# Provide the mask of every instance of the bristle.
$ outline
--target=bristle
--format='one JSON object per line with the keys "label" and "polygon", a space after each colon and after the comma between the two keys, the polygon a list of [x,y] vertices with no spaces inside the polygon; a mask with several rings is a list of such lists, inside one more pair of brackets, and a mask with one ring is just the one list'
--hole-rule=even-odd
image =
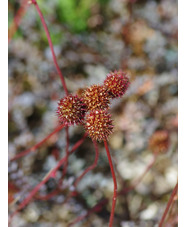
{"label": "bristle", "polygon": [[94,140],[103,141],[103,140],[107,140],[108,136],[112,133],[113,129],[112,119],[111,118],[111,114],[109,114],[107,110],[94,110],[85,116],[85,127],[86,131],[90,137]]}
{"label": "bristle", "polygon": [[107,88],[105,86],[97,85],[92,85],[91,87],[87,88],[84,92],[82,96],[83,98],[83,102],[86,104],[87,108],[89,111],[97,109],[104,109],[108,108],[109,104],[109,100]]}
{"label": "bristle", "polygon": [[130,84],[129,79],[125,73],[121,71],[113,71],[115,72],[110,72],[107,76],[104,82],[104,83],[107,87],[110,97],[111,98],[117,98],[123,96],[127,90]]}
{"label": "bristle", "polygon": [[85,105],[82,101],[82,99],[76,96],[70,95],[69,95],[61,99],[60,98],[58,105],[57,114],[61,123],[66,125],[68,126],[76,124],[82,124],[83,120],[84,120],[85,112],[86,112]]}

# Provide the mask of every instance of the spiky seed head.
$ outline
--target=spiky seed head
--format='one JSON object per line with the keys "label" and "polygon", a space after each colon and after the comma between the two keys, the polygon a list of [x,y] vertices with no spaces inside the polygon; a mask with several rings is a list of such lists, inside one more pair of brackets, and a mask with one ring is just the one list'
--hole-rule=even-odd
{"label": "spiky seed head", "polygon": [[108,73],[106,79],[104,80],[104,84],[107,86],[110,97],[111,98],[117,98],[123,96],[127,90],[130,84],[129,79],[126,74],[122,71],[116,71]]}
{"label": "spiky seed head", "polygon": [[88,113],[85,118],[85,129],[91,139],[92,137],[92,140],[96,140],[100,141],[107,140],[108,136],[112,133],[113,129],[112,119],[111,118],[111,114],[109,114],[107,110],[96,109]]}
{"label": "spiky seed head", "polygon": [[70,94],[70,95],[67,96],[59,100],[58,106],[57,113],[60,123],[64,124],[67,126],[73,125],[76,124],[80,124],[83,122],[86,110],[85,108],[85,104],[83,103],[81,98],[79,98],[76,94],[75,96]]}
{"label": "spiky seed head", "polygon": [[108,108],[109,104],[109,95],[106,86],[97,85],[93,85],[90,87],[86,88],[82,96],[83,98],[83,102],[86,104],[87,108],[89,111],[97,109],[103,109]]}
{"label": "spiky seed head", "polygon": [[168,150],[169,144],[169,135],[167,131],[165,130],[159,130],[155,132],[154,133],[149,140],[149,148],[155,153],[164,153]]}

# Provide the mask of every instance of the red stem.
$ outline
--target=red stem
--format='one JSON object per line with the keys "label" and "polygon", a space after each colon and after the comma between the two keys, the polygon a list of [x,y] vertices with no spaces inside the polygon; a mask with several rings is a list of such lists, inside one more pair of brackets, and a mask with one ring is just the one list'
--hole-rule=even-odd
{"label": "red stem", "polygon": [[28,154],[29,153],[34,151],[38,148],[44,143],[53,135],[59,131],[65,126],[63,125],[58,126],[52,133],[51,133],[41,141],[32,147],[24,151],[19,153],[14,157],[11,159],[9,160],[12,161],[16,160]]}
{"label": "red stem", "polygon": [[64,157],[66,157],[63,170],[62,176],[59,182],[59,185],[61,185],[66,174],[68,165],[69,150],[69,137],[68,126],[65,128],[66,132],[66,156]]}
{"label": "red stem", "polygon": [[[63,157],[54,168],[49,171],[48,173],[39,184],[34,187],[34,188],[29,194],[20,204],[16,210],[16,211],[12,213],[9,220],[9,224],[11,223],[12,219],[18,211],[24,208],[31,200],[37,192],[38,192],[42,185],[46,183],[51,177],[55,177],[56,172],[65,161],[66,157]],[[84,135],[73,147],[69,153],[71,154],[82,144],[84,140],[87,136],[87,134],[84,134]]]}
{"label": "red stem", "polygon": [[39,200],[45,200],[43,201],[48,200],[59,193],[60,191],[61,190],[57,189],[51,192],[46,195],[35,195],[35,198]]}
{"label": "red stem", "polygon": [[86,174],[97,166],[98,159],[99,157],[99,153],[97,143],[96,141],[93,141],[95,149],[95,159],[93,164],[86,169],[85,170],[76,180],[74,183],[74,186],[76,189],[77,185]]}
{"label": "red stem", "polygon": [[177,183],[173,190],[168,202],[165,210],[161,219],[158,227],[162,227],[167,214],[172,203],[174,199],[175,194],[176,195],[178,188],[178,183]]}
{"label": "red stem", "polygon": [[32,4],[34,4],[37,11],[40,17],[44,30],[45,30],[48,41],[52,54],[53,59],[55,66],[60,78],[65,91],[66,95],[68,95],[68,92],[64,78],[62,73],[57,62],[56,56],[54,50],[52,42],[48,28],[45,21],[42,13],[36,1],[37,0],[31,0],[32,2]]}
{"label": "red stem", "polygon": [[114,184],[114,190],[112,204],[111,215],[110,213],[109,227],[112,227],[114,216],[115,207],[116,203],[117,195],[117,183],[115,175],[114,168],[112,162],[111,156],[109,150],[108,145],[106,140],[104,140],[104,143],[107,154],[108,159],[111,171]]}
{"label": "red stem", "polygon": [[24,15],[26,11],[27,6],[28,4],[27,5],[27,0],[23,0],[19,9],[16,14],[16,15],[13,20],[13,21],[8,30],[9,32],[8,37],[8,41],[9,43],[17,30],[18,27],[20,23],[22,18]]}

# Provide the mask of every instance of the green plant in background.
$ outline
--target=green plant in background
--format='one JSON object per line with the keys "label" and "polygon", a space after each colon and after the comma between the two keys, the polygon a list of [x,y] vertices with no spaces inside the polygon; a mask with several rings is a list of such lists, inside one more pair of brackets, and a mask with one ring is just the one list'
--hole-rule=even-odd
{"label": "green plant in background", "polygon": [[77,1],[71,0],[59,0],[58,3],[57,11],[57,15],[60,21],[67,24],[73,32],[77,33],[82,32],[87,30],[87,22],[90,15],[90,10],[93,4],[94,4],[98,1],[96,0],[95,1],[89,0],[81,0]]}

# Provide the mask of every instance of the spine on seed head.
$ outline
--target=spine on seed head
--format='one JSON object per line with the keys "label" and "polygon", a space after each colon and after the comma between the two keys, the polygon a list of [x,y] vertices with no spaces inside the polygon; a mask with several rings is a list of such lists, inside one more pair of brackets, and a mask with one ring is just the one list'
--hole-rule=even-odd
{"label": "spine on seed head", "polygon": [[109,114],[107,109],[103,110],[99,109],[100,110],[94,110],[88,113],[85,118],[85,127],[87,134],[88,132],[89,137],[93,139],[93,140],[97,140],[100,142],[104,140],[107,140],[110,134],[112,134],[113,130],[113,125],[110,112]]}
{"label": "spine on seed head", "polygon": [[108,91],[106,86],[97,85],[93,85],[90,87],[86,88],[82,95],[83,101],[84,102],[86,106],[89,111],[97,109],[107,109],[109,106],[109,96]]}
{"label": "spine on seed head", "polygon": [[112,72],[109,73],[104,81],[104,85],[108,87],[107,88],[109,93],[110,98],[117,98],[123,96],[126,92],[130,84],[129,78],[128,77],[125,72],[121,71],[122,70],[118,71],[114,70],[116,71]]}
{"label": "spine on seed head", "polygon": [[71,95],[71,94],[59,100],[58,105],[57,112],[56,110],[59,120],[59,122],[66,125],[67,126],[78,124],[82,124],[83,122],[86,111],[86,107],[81,98],[80,98],[76,95]]}

